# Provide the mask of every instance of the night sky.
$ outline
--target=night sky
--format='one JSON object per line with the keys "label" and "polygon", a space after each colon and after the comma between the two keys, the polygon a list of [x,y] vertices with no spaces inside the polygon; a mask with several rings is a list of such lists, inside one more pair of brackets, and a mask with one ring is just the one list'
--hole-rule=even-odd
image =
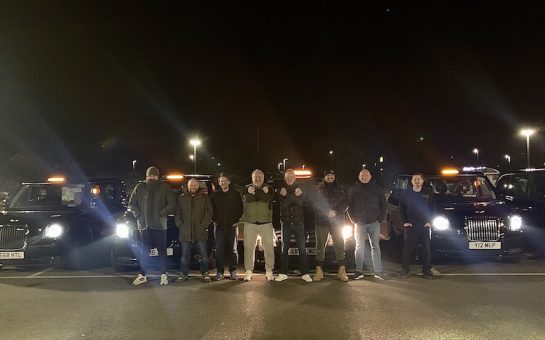
{"label": "night sky", "polygon": [[[525,140],[516,133],[521,127],[530,126],[540,129],[545,126],[545,12],[527,3],[494,1],[462,6],[457,2],[442,2],[439,8],[407,1],[402,7],[389,3],[361,6],[321,0],[302,4],[272,2],[258,7],[228,5],[200,7],[196,3],[61,1],[0,1],[0,163],[18,152],[50,171],[76,166],[86,173],[108,168],[113,173],[127,173],[136,159],[142,172],[151,164],[192,173],[188,139],[197,134],[203,139],[198,165],[203,172],[225,171],[244,174],[256,167],[272,170],[285,156],[293,168],[304,163],[320,170],[331,165],[329,150],[334,150],[333,164],[348,174],[357,173],[363,163],[372,164],[383,154],[388,172],[427,168],[449,163],[463,165],[477,161],[471,149],[480,148],[480,164],[505,167],[504,153],[512,154],[512,168],[525,166]],[[532,166],[542,166],[545,161],[543,130],[532,138]]]}

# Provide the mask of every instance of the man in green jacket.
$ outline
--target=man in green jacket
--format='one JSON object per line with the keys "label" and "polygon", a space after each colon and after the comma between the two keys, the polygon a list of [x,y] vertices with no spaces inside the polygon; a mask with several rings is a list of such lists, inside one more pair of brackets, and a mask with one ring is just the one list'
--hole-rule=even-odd
{"label": "man in green jacket", "polygon": [[160,285],[168,285],[168,279],[166,274],[167,266],[166,250],[167,246],[167,218],[168,214],[174,212],[176,205],[176,199],[169,185],[159,181],[159,170],[155,167],[149,167],[146,172],[146,181],[138,184],[134,189],[129,200],[129,211],[134,215],[137,220],[137,224],[141,237],[139,260],[141,269],[140,273],[133,282],[133,285],[138,285],[147,282],[146,273],[150,266],[149,261],[151,249],[156,248],[159,255],[161,275]]}
{"label": "man in green jacket", "polygon": [[257,169],[252,172],[252,184],[247,185],[243,192],[243,200],[244,208],[241,222],[244,222],[244,258],[246,273],[243,281],[251,281],[255,260],[255,249],[258,236],[261,236],[262,245],[264,250],[266,274],[267,281],[273,281],[274,256],[274,247],[273,243],[274,231],[272,223],[272,202],[274,195],[274,189],[269,185],[264,183],[264,174],[261,170]]}
{"label": "man in green jacket", "polygon": [[201,257],[200,270],[203,282],[210,282],[210,278],[208,273],[209,261],[207,250],[208,228],[212,218],[213,210],[210,197],[200,188],[198,180],[194,178],[188,181],[187,189],[179,196],[175,219],[176,224],[179,229],[179,238],[182,246],[181,267],[181,274],[178,280],[183,281],[188,280],[189,270],[189,260],[192,246],[196,243]]}

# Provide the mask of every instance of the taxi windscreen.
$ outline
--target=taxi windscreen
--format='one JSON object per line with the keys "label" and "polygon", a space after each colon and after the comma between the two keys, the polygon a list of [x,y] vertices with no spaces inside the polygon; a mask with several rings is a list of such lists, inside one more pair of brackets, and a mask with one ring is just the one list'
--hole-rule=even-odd
{"label": "taxi windscreen", "polygon": [[436,201],[488,201],[496,199],[496,196],[490,183],[482,176],[446,176],[442,177],[430,178],[429,181],[433,190]]}
{"label": "taxi windscreen", "polygon": [[83,201],[83,196],[85,185],[81,184],[67,184],[63,185],[41,184],[27,184],[22,186],[18,192],[17,192],[9,206],[10,208],[19,209],[24,208],[28,209],[37,208],[52,208],[73,207],[81,205]]}

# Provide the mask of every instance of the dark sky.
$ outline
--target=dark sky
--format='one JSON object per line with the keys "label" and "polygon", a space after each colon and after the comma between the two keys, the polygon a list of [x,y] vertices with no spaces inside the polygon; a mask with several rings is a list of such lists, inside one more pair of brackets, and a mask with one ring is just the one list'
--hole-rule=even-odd
{"label": "dark sky", "polygon": [[[134,158],[143,166],[154,163],[165,169],[191,170],[189,138],[198,133],[205,143],[199,151],[201,167],[213,172],[211,156],[219,159],[224,170],[241,173],[258,166],[271,169],[286,156],[294,167],[304,162],[318,168],[330,165],[329,150],[334,150],[334,165],[356,171],[362,163],[374,163],[383,154],[390,169],[425,167],[449,161],[460,165],[474,162],[473,147],[481,149],[480,161],[492,166],[503,165],[503,153],[512,154],[515,164],[525,165],[525,142],[516,132],[525,125],[543,128],[545,107],[545,12],[528,3],[491,1],[461,6],[458,2],[442,2],[434,7],[408,1],[401,7],[384,3],[367,7],[324,0],[297,5],[274,2],[257,7],[227,5],[200,7],[196,3],[61,1],[0,1],[0,158],[18,151],[49,168],[60,168],[68,160],[86,170],[106,166],[121,172],[129,168]],[[532,138],[532,155],[534,166],[543,165],[545,158],[543,138],[539,135]]]}

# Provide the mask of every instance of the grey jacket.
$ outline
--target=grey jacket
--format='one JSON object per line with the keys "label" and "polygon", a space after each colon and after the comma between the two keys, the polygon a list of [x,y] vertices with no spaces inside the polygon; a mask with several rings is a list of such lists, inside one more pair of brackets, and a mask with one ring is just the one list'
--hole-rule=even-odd
{"label": "grey jacket", "polygon": [[206,241],[208,238],[207,228],[211,222],[213,214],[213,209],[210,197],[200,189],[195,196],[191,196],[188,191],[184,191],[179,197],[176,211],[175,222],[179,229],[179,241]]}
{"label": "grey jacket", "polygon": [[128,207],[137,220],[138,228],[140,230],[152,229],[155,230],[167,230],[167,215],[174,212],[176,207],[176,198],[171,188],[167,183],[156,181],[145,181],[138,184],[134,189],[130,197]]}

